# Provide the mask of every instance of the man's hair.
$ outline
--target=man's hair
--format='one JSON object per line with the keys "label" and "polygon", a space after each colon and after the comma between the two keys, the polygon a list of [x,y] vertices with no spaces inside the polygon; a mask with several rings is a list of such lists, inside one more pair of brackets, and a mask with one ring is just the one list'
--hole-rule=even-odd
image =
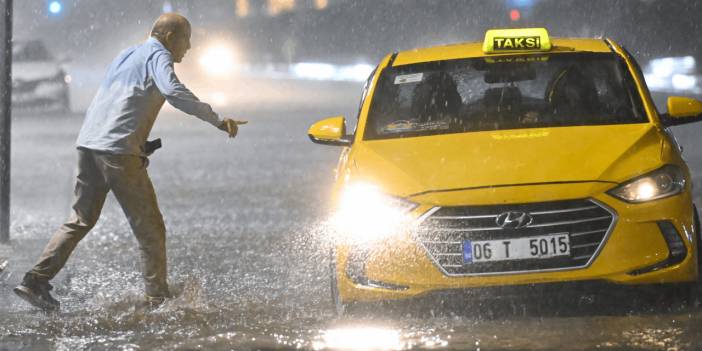
{"label": "man's hair", "polygon": [[175,13],[164,13],[157,19],[153,25],[150,35],[160,40],[165,40],[167,33],[171,32],[177,34],[182,34],[186,28],[190,28],[190,24],[188,20],[183,16],[179,14]]}

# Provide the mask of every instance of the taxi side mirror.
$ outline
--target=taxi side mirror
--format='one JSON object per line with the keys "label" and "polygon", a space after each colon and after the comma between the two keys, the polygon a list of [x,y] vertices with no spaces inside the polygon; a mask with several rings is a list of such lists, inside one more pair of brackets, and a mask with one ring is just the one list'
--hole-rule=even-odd
{"label": "taxi side mirror", "polygon": [[324,145],[343,146],[351,146],[351,139],[346,134],[346,124],[344,116],[334,116],[314,123],[308,130],[308,135],[313,142]]}
{"label": "taxi side mirror", "polygon": [[668,97],[667,103],[668,113],[661,116],[665,126],[672,126],[690,123],[700,121],[702,121],[702,102],[698,100],[691,98],[675,96]]}

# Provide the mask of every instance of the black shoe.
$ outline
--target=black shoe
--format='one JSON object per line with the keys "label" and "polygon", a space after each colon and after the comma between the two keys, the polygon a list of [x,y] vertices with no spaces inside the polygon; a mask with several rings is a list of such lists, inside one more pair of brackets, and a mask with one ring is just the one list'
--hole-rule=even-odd
{"label": "black shoe", "polygon": [[49,292],[53,288],[47,281],[39,279],[28,273],[25,276],[21,284],[14,288],[14,293],[32,305],[46,311],[57,311],[60,307],[60,302],[53,298]]}

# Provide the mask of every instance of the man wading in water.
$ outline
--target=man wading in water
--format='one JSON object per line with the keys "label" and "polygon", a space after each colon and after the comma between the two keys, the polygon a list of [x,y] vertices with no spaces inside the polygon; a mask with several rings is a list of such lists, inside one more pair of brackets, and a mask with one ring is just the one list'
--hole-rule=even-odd
{"label": "man wading in water", "polygon": [[147,138],[164,101],[186,113],[197,117],[227,132],[230,138],[236,137],[239,125],[247,122],[218,117],[209,105],[198,100],[178,79],[173,68],[174,62],[179,64],[190,47],[191,25],[185,17],[170,12],[159,17],[153,26],[150,38],[145,42],[122,52],[109,67],[107,74],[89,108],[77,140],[78,158],[78,169],[72,215],[51,238],[36,264],[25,276],[21,284],[13,290],[16,294],[33,305],[46,310],[58,310],[61,304],[50,295],[51,286],[48,282],[59,272],[78,243],[96,223],[108,192],[112,191],[127,217],[140,248],[147,305],[155,308],[169,296],[165,239],[165,227],[152,184],[146,170],[148,162]]}

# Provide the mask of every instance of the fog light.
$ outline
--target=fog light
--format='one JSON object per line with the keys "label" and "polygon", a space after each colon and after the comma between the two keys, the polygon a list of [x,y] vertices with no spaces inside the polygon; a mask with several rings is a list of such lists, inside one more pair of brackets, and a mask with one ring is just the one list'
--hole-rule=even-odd
{"label": "fog light", "polygon": [[669,248],[669,264],[675,264],[681,262],[685,258],[687,251],[685,245],[680,236],[674,225],[669,221],[659,221],[657,223],[664,237]]}
{"label": "fog light", "polygon": [[347,275],[354,284],[374,288],[379,288],[391,290],[406,290],[410,288],[408,286],[400,285],[369,279],[366,275],[366,263],[370,255],[370,250],[366,247],[357,247],[352,248],[347,259],[346,272]]}
{"label": "fog light", "polygon": [[656,264],[635,270],[628,273],[630,275],[638,275],[653,272],[679,263],[683,261],[687,255],[687,249],[679,233],[671,221],[658,221],[657,224],[668,247],[669,253],[667,259],[661,262],[656,263]]}

